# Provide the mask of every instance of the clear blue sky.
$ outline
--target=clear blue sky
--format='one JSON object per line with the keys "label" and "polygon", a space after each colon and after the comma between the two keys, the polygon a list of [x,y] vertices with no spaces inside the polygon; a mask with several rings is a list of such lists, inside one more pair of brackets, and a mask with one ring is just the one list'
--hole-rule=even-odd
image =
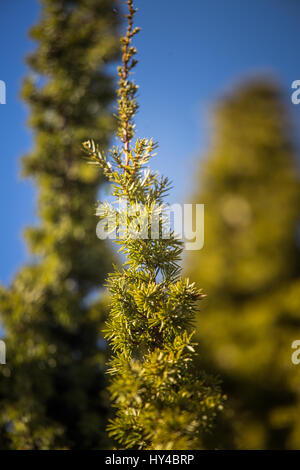
{"label": "clear blue sky", "polygon": [[[136,41],[139,52],[140,63],[136,73],[136,80],[140,86],[140,110],[137,121],[138,134],[142,136],[152,137],[160,143],[159,155],[153,163],[159,171],[170,176],[174,185],[170,201],[181,201],[191,188],[191,178],[195,165],[195,156],[202,153],[207,145],[209,125],[208,112],[213,101],[245,77],[259,73],[269,73],[279,80],[288,97],[292,81],[300,78],[299,42],[300,0],[136,0],[136,6],[140,9],[136,19],[142,30]],[[23,56],[35,46],[27,37],[28,28],[37,21],[39,10],[38,0],[1,1],[0,32],[0,80],[5,80],[7,87],[7,105],[0,105],[0,123],[1,207],[0,282],[7,285],[20,265],[29,259],[22,237],[24,227],[36,222],[35,209],[35,192],[31,183],[20,178],[19,158],[31,148],[33,136],[26,126],[27,109],[18,97],[22,79],[26,72]],[[300,105],[292,110],[300,126]]]}

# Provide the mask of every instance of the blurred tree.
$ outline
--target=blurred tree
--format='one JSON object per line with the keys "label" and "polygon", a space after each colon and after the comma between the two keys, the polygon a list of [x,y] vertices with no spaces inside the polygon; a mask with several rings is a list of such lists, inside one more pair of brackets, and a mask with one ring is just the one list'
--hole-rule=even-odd
{"label": "blurred tree", "polygon": [[38,44],[38,48],[27,59],[32,71],[25,80],[22,92],[23,99],[30,105],[31,114],[29,123],[34,131],[35,144],[32,152],[23,158],[24,174],[33,178],[38,188],[40,225],[27,230],[26,237],[35,261],[19,271],[9,289],[2,289],[0,297],[1,321],[5,327],[7,351],[7,365],[0,368],[1,427],[0,447],[20,449],[79,448],[92,448],[105,446],[102,436],[107,408],[103,395],[105,351],[99,345],[99,333],[103,320],[103,309],[96,300],[95,289],[99,288],[111,263],[111,256],[105,244],[97,239],[93,209],[101,179],[80,157],[80,143],[90,135],[100,140],[103,146],[107,144],[113,128],[111,104],[115,94],[113,80],[107,71],[107,64],[117,58],[119,49],[118,28],[119,21],[115,12],[116,2],[111,0],[41,0],[42,12],[39,24],[32,28],[30,35]]}
{"label": "blurred tree", "polygon": [[120,249],[127,258],[125,265],[110,275],[109,282],[112,304],[105,332],[114,352],[109,371],[112,376],[110,390],[117,413],[109,426],[110,435],[116,439],[122,447],[144,449],[196,449],[202,445],[202,435],[213,428],[213,422],[218,410],[223,408],[219,385],[203,373],[197,373],[194,367],[195,349],[192,341],[193,331],[192,326],[198,301],[203,297],[200,291],[186,279],[182,279],[179,261],[183,244],[172,233],[163,238],[161,232],[153,235],[154,221],[160,219],[162,231],[166,234],[167,227],[161,206],[169,187],[168,178],[160,177],[148,168],[148,163],[154,154],[156,147],[153,140],[138,139],[133,143],[135,133],[134,118],[138,105],[136,99],[137,85],[129,78],[137,62],[135,56],[136,50],[131,41],[140,28],[133,28],[134,9],[132,0],[128,0],[128,28],[125,36],[121,38],[122,50],[122,65],[118,70],[120,79],[118,93],[119,116],[117,134],[121,142],[121,148],[112,148],[109,162],[92,140],[85,142],[84,146],[93,164],[98,165],[113,184],[115,201],[124,199],[120,207],[106,203],[99,204],[99,213],[107,233],[115,232]]}
{"label": "blurred tree", "polygon": [[199,188],[192,201],[205,204],[205,245],[201,251],[187,255],[186,264],[188,273],[201,284],[208,295],[203,313],[199,318],[198,335],[202,352],[200,365],[220,374],[230,398],[231,408],[216,440],[207,442],[207,446],[267,449],[272,448],[300,448],[300,368],[291,363],[291,342],[300,338],[300,265],[298,228],[300,200],[300,185],[299,170],[292,139],[292,126],[277,86],[267,80],[258,79],[244,85],[219,105],[216,110],[213,144],[200,169]]}

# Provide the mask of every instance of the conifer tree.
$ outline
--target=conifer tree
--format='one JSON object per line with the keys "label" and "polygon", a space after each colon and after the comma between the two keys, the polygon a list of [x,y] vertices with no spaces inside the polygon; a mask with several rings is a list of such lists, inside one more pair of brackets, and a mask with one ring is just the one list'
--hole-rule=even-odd
{"label": "conifer tree", "polygon": [[116,413],[108,428],[110,435],[118,441],[121,447],[144,449],[195,449],[201,446],[203,432],[211,429],[213,420],[222,403],[219,386],[214,380],[197,371],[193,364],[195,353],[192,326],[197,303],[204,295],[187,279],[182,279],[178,263],[182,250],[182,243],[171,231],[169,238],[151,236],[151,225],[156,217],[160,220],[162,232],[166,229],[164,213],[159,211],[169,187],[168,179],[157,175],[146,166],[154,154],[156,146],[153,140],[135,138],[134,117],[138,107],[136,96],[138,86],[131,80],[131,73],[136,64],[136,50],[131,41],[140,29],[133,27],[134,9],[132,0],[128,0],[128,27],[126,35],[121,39],[122,49],[122,65],[118,70],[120,79],[118,93],[118,135],[122,146],[113,148],[107,158],[102,150],[91,140],[83,143],[90,162],[99,166],[112,185],[115,202],[123,199],[123,205],[100,203],[98,212],[108,234],[116,231],[116,243],[120,245],[120,251],[127,256],[125,265],[110,275],[108,281],[112,304],[106,327],[106,334],[114,353],[109,365],[109,372],[112,377],[110,390]]}
{"label": "conifer tree", "polygon": [[104,433],[108,402],[103,396],[105,381],[104,369],[105,355],[99,346],[99,337],[104,319],[104,312],[94,294],[101,285],[111,264],[111,256],[104,242],[98,241],[95,231],[96,227],[92,207],[96,202],[99,185],[103,179],[79,158],[81,142],[91,135],[107,145],[114,125],[111,106],[115,95],[113,81],[105,66],[119,55],[118,19],[114,11],[117,2],[110,0],[42,0],[40,22],[31,29],[30,35],[38,44],[37,49],[27,58],[31,71],[25,81],[22,92],[23,99],[29,104],[31,113],[29,123],[34,133],[34,148],[23,160],[24,174],[33,179],[38,189],[38,205],[39,225],[27,230],[26,236],[34,261],[21,269],[8,289],[1,289],[0,302],[0,319],[6,333],[7,365],[0,368],[1,430],[1,448],[28,449],[78,448],[97,448],[105,446]]}
{"label": "conifer tree", "polygon": [[216,108],[212,146],[200,167],[197,189],[192,201],[205,204],[205,244],[203,249],[187,259],[186,272],[201,283],[207,294],[205,313],[199,320],[198,337],[201,347],[201,366],[221,375],[232,409],[223,427],[218,427],[221,434],[213,446],[225,447],[269,449],[276,448],[300,448],[299,396],[300,370],[291,361],[291,343],[300,337],[300,288],[299,239],[297,229],[299,221],[300,193],[299,165],[292,136],[292,124],[278,87],[270,81],[257,79],[244,85],[222,101]]}

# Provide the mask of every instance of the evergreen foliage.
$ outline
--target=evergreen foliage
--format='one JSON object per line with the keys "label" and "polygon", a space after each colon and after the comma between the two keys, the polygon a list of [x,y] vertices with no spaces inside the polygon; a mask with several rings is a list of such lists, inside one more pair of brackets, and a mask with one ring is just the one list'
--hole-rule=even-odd
{"label": "evergreen foliage", "polygon": [[[203,296],[200,290],[180,276],[181,270],[178,263],[182,252],[182,244],[172,232],[169,238],[151,237],[151,224],[156,216],[160,219],[162,232],[166,229],[164,213],[157,214],[169,187],[168,179],[155,174],[147,166],[157,147],[153,140],[137,139],[134,144],[134,116],[138,107],[136,96],[138,87],[131,79],[131,73],[136,64],[136,50],[131,41],[139,29],[133,27],[134,9],[132,0],[128,0],[128,28],[125,36],[121,39],[122,51],[122,64],[119,68],[118,111],[118,135],[122,146],[111,149],[108,160],[103,151],[91,140],[83,143],[90,163],[98,165],[112,184],[114,201],[125,200],[123,207],[116,208],[116,204],[100,203],[98,210],[101,220],[105,221],[107,233],[116,233],[121,252],[126,255],[125,265],[109,276],[108,284],[112,299],[112,304],[106,328],[106,334],[114,353],[109,365],[109,372],[112,377],[110,392],[117,412],[109,427],[110,435],[118,441],[121,447],[144,449],[196,449],[201,447],[203,431],[210,430],[218,409],[222,409],[222,399],[217,382],[194,368],[195,347],[192,326],[198,302]],[[148,238],[140,235],[147,233]]]}
{"label": "evergreen foliage", "polygon": [[113,81],[105,66],[119,55],[118,19],[114,11],[116,2],[109,0],[41,0],[42,14],[39,22],[31,31],[30,35],[38,44],[38,48],[27,58],[31,71],[25,81],[22,92],[23,99],[29,104],[31,113],[29,123],[34,132],[34,148],[23,160],[24,173],[33,179],[37,186],[39,199],[38,210],[40,225],[26,230],[26,238],[35,261],[21,269],[8,289],[0,289],[0,313],[6,336],[7,354],[7,365],[0,368],[1,429],[0,446],[4,448],[25,449],[81,448],[97,448],[105,446],[104,432],[107,403],[103,396],[105,353],[99,347],[99,333],[104,320],[104,308],[90,297],[103,283],[104,277],[111,265],[111,256],[105,244],[96,238],[93,208],[102,178],[80,159],[80,143],[90,135],[107,145],[113,128],[113,116],[110,108],[114,95]]}
{"label": "evergreen foliage", "polygon": [[202,284],[207,294],[205,313],[199,319],[198,338],[202,347],[199,365],[221,375],[232,409],[223,427],[218,427],[219,437],[209,445],[233,448],[258,449],[299,448],[300,441],[299,396],[300,369],[291,362],[291,343],[300,337],[300,297],[299,218],[300,196],[299,164],[293,143],[291,122],[278,87],[267,80],[257,80],[246,84],[222,101],[216,108],[213,141],[210,150],[200,167],[197,190],[192,202],[205,203],[205,245],[202,251],[193,253],[193,257],[187,257],[186,272]]}

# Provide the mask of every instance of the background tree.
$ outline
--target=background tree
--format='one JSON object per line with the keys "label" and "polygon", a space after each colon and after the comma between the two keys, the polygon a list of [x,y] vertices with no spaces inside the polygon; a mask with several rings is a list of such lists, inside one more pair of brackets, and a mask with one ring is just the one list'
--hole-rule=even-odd
{"label": "background tree", "polygon": [[[105,203],[99,205],[99,213],[107,233],[116,232],[116,240],[127,260],[124,266],[110,275],[108,283],[112,298],[112,304],[106,329],[106,335],[114,352],[109,371],[112,376],[110,390],[117,413],[109,426],[110,435],[116,439],[122,447],[144,449],[198,449],[202,444],[202,433],[213,428],[213,421],[218,409],[222,409],[222,399],[218,385],[202,373],[197,373],[193,365],[195,354],[192,325],[198,300],[202,298],[201,291],[180,276],[181,270],[178,264],[182,250],[182,243],[171,232],[169,237],[163,238],[162,233],[166,234],[165,214],[161,207],[169,186],[167,178],[159,177],[146,166],[157,148],[153,140],[137,139],[134,144],[134,116],[138,107],[136,99],[137,86],[129,77],[137,62],[135,58],[136,50],[131,41],[140,28],[133,28],[134,9],[132,0],[128,0],[128,27],[126,35],[121,39],[122,49],[122,66],[118,68],[119,76],[118,105],[119,109],[117,134],[121,142],[121,148],[113,148],[110,153],[109,162],[92,140],[83,144],[92,163],[99,166],[112,184],[115,202],[123,200],[123,204],[119,207]],[[154,236],[152,230],[157,216],[161,223],[161,232]]]}
{"label": "background tree", "polygon": [[300,369],[291,363],[291,343],[300,337],[300,275],[298,230],[300,199],[300,184],[298,163],[293,142],[291,122],[278,87],[267,80],[255,80],[241,87],[221,102],[216,108],[212,146],[200,167],[197,191],[192,202],[205,203],[205,245],[202,251],[192,253],[192,257],[187,257],[186,272],[198,281],[207,294],[206,307],[200,317],[197,332],[202,351],[200,365],[220,374],[224,382],[224,391],[228,393],[232,407],[223,428],[219,425],[220,437],[207,445],[244,448],[299,448],[300,442],[299,393]]}
{"label": "background tree", "polygon": [[93,171],[79,158],[81,141],[89,136],[99,139],[103,145],[107,145],[113,126],[111,104],[114,97],[113,81],[105,66],[118,56],[118,22],[114,9],[116,2],[111,0],[41,0],[42,9],[40,21],[31,31],[30,35],[39,45],[27,59],[31,70],[24,83],[22,96],[29,105],[31,113],[29,123],[34,132],[34,148],[23,160],[24,174],[34,179],[38,189],[39,199],[38,212],[41,224],[26,231],[26,238],[35,261],[20,270],[9,289],[1,289],[0,302],[1,321],[5,328],[7,351],[7,365],[0,370],[1,427],[0,446],[19,449],[50,448],[92,448],[105,446],[102,434],[105,424],[106,402],[102,395],[104,384],[104,353],[99,346],[99,333],[103,320],[103,309],[92,300],[91,294],[100,287],[111,261],[106,245],[97,239],[93,207],[102,177]]}

